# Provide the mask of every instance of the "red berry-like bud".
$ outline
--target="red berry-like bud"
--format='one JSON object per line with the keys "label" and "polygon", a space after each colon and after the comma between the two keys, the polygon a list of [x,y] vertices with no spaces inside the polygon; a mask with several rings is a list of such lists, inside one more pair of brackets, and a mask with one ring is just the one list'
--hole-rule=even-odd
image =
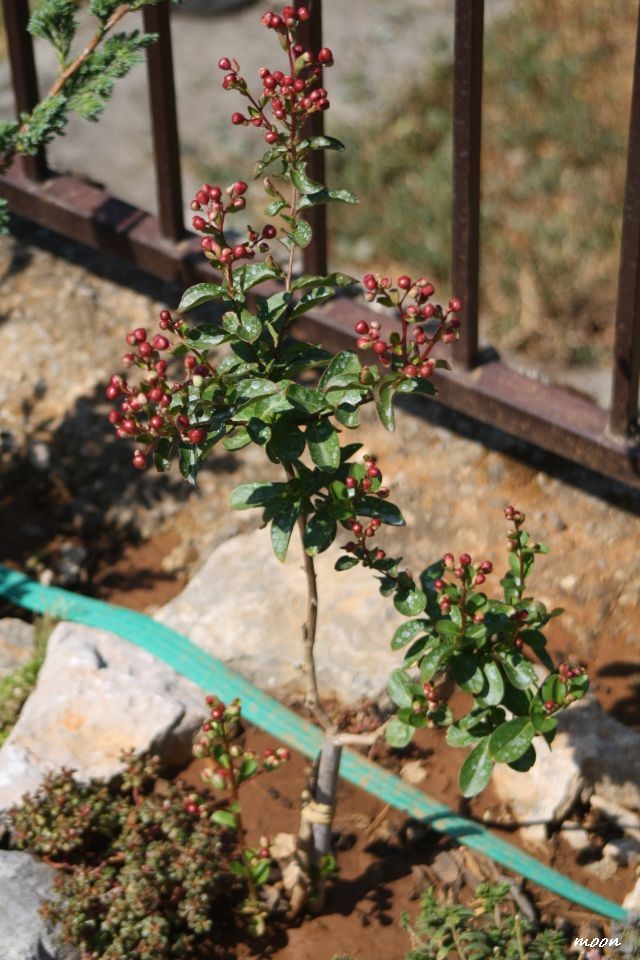
{"label": "red berry-like bud", "polygon": [[135,468],[142,470],[146,468],[147,464],[147,460],[145,455],[140,451],[135,451],[134,455],[132,459],[132,463]]}
{"label": "red berry-like bud", "polygon": [[328,48],[322,48],[319,52],[317,56],[317,62],[326,65],[331,65],[333,62],[333,56],[332,51]]}
{"label": "red berry-like bud", "polygon": [[483,613],[482,612],[478,612],[474,614],[472,619],[474,623],[481,623],[483,622],[485,618]]}
{"label": "red berry-like bud", "polygon": [[462,303],[460,299],[456,297],[452,297],[449,301],[449,307],[451,311],[455,313],[459,312],[462,308]]}
{"label": "red berry-like bud", "polygon": [[202,429],[198,428],[194,428],[188,432],[187,437],[189,441],[194,444],[200,444],[206,437],[206,431]]}
{"label": "red berry-like bud", "polygon": [[510,505],[508,505],[504,510],[505,517],[510,520],[511,519],[513,519],[515,512],[516,512],[514,507]]}
{"label": "red berry-like bud", "polygon": [[224,709],[220,706],[215,706],[211,711],[211,716],[214,721],[219,721],[223,719],[224,715]]}
{"label": "red berry-like bud", "polygon": [[433,373],[435,365],[432,361],[421,365],[418,371],[420,377],[424,379],[429,378]]}
{"label": "red berry-like bud", "polygon": [[117,398],[120,394],[120,388],[114,384],[110,384],[106,389],[105,394],[108,399],[113,400]]}
{"label": "red berry-like bud", "polygon": [[407,364],[403,369],[403,371],[407,377],[414,377],[418,375],[418,368],[413,364]]}
{"label": "red berry-like bud", "polygon": [[122,415],[117,411],[113,410],[109,412],[108,417],[109,422],[113,425],[116,425],[120,423],[122,419]]}
{"label": "red berry-like bud", "polygon": [[156,335],[152,341],[154,349],[159,351],[168,349],[170,345],[169,341],[166,336],[160,335]]}
{"label": "red berry-like bud", "polygon": [[371,478],[380,479],[382,478],[382,474],[380,470],[376,465],[372,463],[367,469],[367,476]]}
{"label": "red berry-like bud", "polygon": [[355,325],[354,329],[356,333],[361,334],[366,334],[369,332],[369,328],[368,324],[364,321],[358,321]]}
{"label": "red berry-like bud", "polygon": [[377,495],[379,498],[386,499],[389,495],[390,490],[386,487],[380,487],[377,492]]}
{"label": "red berry-like bud", "polygon": [[379,548],[375,550],[375,560],[380,561],[384,559],[386,555],[385,551]]}
{"label": "red berry-like bud", "polygon": [[463,553],[459,558],[459,562],[461,566],[466,566],[470,565],[472,560],[471,556],[467,553]]}
{"label": "red berry-like bud", "polygon": [[365,492],[371,489],[372,485],[372,480],[367,477],[366,477],[362,480],[361,484],[362,488]]}
{"label": "red berry-like bud", "polygon": [[305,21],[309,19],[311,15],[311,13],[308,7],[302,6],[297,9],[297,16],[300,21]]}
{"label": "red berry-like bud", "polygon": [[150,419],[149,423],[152,429],[158,430],[162,427],[164,422],[162,417],[158,415],[153,415]]}
{"label": "red berry-like bud", "polygon": [[218,62],[218,66],[220,70],[229,71],[231,68],[231,64],[230,60],[226,57],[222,57]]}
{"label": "red berry-like bud", "polygon": [[397,286],[401,289],[408,290],[411,286],[412,282],[410,277],[406,275],[403,275],[397,279]]}
{"label": "red berry-like bud", "polygon": [[164,309],[160,311],[159,318],[161,322],[166,323],[171,323],[172,319],[171,314],[169,310]]}
{"label": "red berry-like bud", "polygon": [[248,186],[247,182],[242,181],[238,181],[233,184],[233,195],[239,196],[247,192]]}
{"label": "red berry-like bud", "polygon": [[140,327],[135,329],[132,334],[133,337],[136,343],[141,343],[147,340],[147,332],[145,328]]}
{"label": "red berry-like bud", "polygon": [[386,352],[388,348],[388,346],[385,341],[379,340],[374,343],[373,349],[376,354],[380,355]]}
{"label": "red berry-like bud", "polygon": [[439,591],[443,590],[446,585],[446,582],[441,578],[439,578],[434,581],[434,586],[437,591]]}
{"label": "red berry-like bud", "polygon": [[443,557],[443,563],[447,569],[453,569],[454,563],[454,557],[452,553],[446,553]]}
{"label": "red berry-like bud", "polygon": [[377,289],[378,284],[374,275],[369,273],[363,277],[363,284],[366,289],[373,291]]}
{"label": "red berry-like bud", "polygon": [[363,349],[368,348],[371,344],[371,340],[366,337],[361,337],[357,339],[356,344],[359,349]]}
{"label": "red berry-like bud", "polygon": [[554,710],[556,706],[556,702],[552,700],[549,700],[545,701],[544,706],[545,710],[550,711]]}
{"label": "red berry-like bud", "polygon": [[485,582],[486,578],[484,574],[483,573],[479,573],[475,576],[474,580],[474,584],[477,585],[481,585]]}
{"label": "red berry-like bud", "polygon": [[352,530],[357,537],[362,533],[363,529],[362,525],[359,522],[352,520],[350,525]]}
{"label": "red berry-like bud", "polygon": [[246,119],[242,113],[238,112],[234,112],[231,117],[232,124],[236,125],[240,125],[244,124]]}
{"label": "red berry-like bud", "polygon": [[200,216],[197,215],[192,218],[192,226],[196,231],[200,231],[206,228],[206,221]]}
{"label": "red berry-like bud", "polygon": [[353,489],[356,487],[357,483],[354,477],[350,476],[348,476],[345,480],[345,486],[349,489]]}
{"label": "red berry-like bud", "polygon": [[485,559],[479,566],[479,570],[483,573],[488,574],[493,571],[493,567],[491,562]]}
{"label": "red berry-like bud", "polygon": [[139,352],[141,357],[145,358],[150,356],[153,352],[153,348],[151,344],[147,342],[144,342],[139,344]]}

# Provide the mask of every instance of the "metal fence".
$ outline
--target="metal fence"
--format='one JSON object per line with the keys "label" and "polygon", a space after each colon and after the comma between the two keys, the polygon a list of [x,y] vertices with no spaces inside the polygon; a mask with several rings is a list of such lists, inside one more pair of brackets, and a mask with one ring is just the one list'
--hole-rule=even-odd
{"label": "metal fence", "polygon": [[[578,394],[525,377],[496,359],[496,351],[479,349],[480,175],[484,0],[455,0],[453,128],[453,213],[452,288],[464,303],[462,339],[453,346],[455,373],[438,373],[439,402],[575,462],[636,487],[640,487],[640,439],[638,433],[638,394],[640,367],[640,30],[636,42],[615,329],[611,406],[608,412]],[[44,152],[36,158],[18,158],[0,180],[0,191],[17,214],[70,238],[125,259],[158,278],[185,284],[211,278],[210,268],[202,260],[198,239],[185,232],[170,27],[169,1],[144,9],[144,28],[160,37],[148,52],[148,77],[159,216],[152,216],[75,177],[49,171]],[[2,0],[17,111],[30,111],[38,100],[38,84],[31,38],[27,31],[28,0]],[[299,322],[296,334],[319,339],[333,348],[351,345],[354,320],[371,316],[366,305],[341,297]],[[313,273],[325,273],[327,257],[326,211],[321,205],[309,211],[314,241],[304,252],[305,269]],[[315,49],[322,47],[322,3],[315,0],[312,19],[304,25],[303,41]],[[323,152],[314,151],[310,176],[323,181]],[[322,133],[323,114],[313,116],[314,134]]]}

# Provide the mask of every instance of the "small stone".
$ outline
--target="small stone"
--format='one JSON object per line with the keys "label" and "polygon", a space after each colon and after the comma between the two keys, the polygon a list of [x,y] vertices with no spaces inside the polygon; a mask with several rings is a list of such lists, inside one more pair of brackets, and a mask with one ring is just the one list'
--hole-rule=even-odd
{"label": "small stone", "polygon": [[562,590],[569,593],[573,591],[578,582],[578,577],[574,575],[569,575],[562,578],[559,583]]}
{"label": "small stone", "polygon": [[417,785],[423,782],[426,778],[427,772],[423,763],[418,760],[412,760],[403,764],[400,773],[403,780],[412,785]]}
{"label": "small stone", "polygon": [[640,914],[640,878],[638,878],[635,886],[625,898],[623,901],[623,907],[627,909],[632,914],[636,915]]}
{"label": "small stone", "polygon": [[16,851],[0,850],[0,960],[56,960],[60,954],[39,912],[42,902],[52,894],[55,870],[22,852]]}
{"label": "small stone", "polygon": [[640,862],[640,843],[632,837],[626,838],[616,838],[605,845],[603,849],[603,856],[614,861],[618,864],[624,866],[637,866]]}
{"label": "small stone", "polygon": [[58,560],[56,565],[57,569],[56,581],[61,586],[70,587],[86,581],[87,577],[86,562],[88,555],[86,548],[82,544],[71,542],[65,542],[60,547]]}
{"label": "small stone", "polygon": [[574,850],[578,852],[584,852],[595,849],[593,842],[588,832],[578,822],[567,820],[562,825],[560,834],[564,841]]}

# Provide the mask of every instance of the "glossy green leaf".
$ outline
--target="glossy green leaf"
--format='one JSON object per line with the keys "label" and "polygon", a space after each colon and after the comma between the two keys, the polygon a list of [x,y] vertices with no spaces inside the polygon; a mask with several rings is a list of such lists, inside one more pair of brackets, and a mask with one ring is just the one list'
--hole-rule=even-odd
{"label": "glossy green leaf", "polygon": [[411,707],[414,699],[413,686],[408,675],[402,668],[393,670],[389,678],[387,687],[389,695],[394,703],[399,707]]}
{"label": "glossy green leaf", "polygon": [[302,163],[296,168],[291,168],[289,172],[289,176],[292,184],[298,191],[301,195],[313,194],[323,189],[323,185],[309,177],[306,170],[306,164]]}
{"label": "glossy green leaf", "polygon": [[330,274],[328,276],[316,275],[305,275],[298,278],[291,284],[291,290],[293,291],[309,287],[314,287],[324,285],[335,287],[344,287],[353,285],[357,283],[356,279],[348,275],[339,272]]}
{"label": "glossy green leaf", "polygon": [[533,744],[530,744],[526,751],[516,760],[509,763],[509,767],[519,772],[526,772],[535,764],[536,758],[536,752]]}
{"label": "glossy green leaf", "polygon": [[391,432],[395,430],[395,425],[393,405],[393,398],[395,394],[395,381],[383,380],[374,387],[374,396],[377,414],[383,426]]}
{"label": "glossy green leaf", "polygon": [[256,162],[252,178],[257,179],[268,166],[286,154],[288,147],[284,144],[280,144],[266,151],[262,158]]}
{"label": "glossy green leaf", "polygon": [[315,306],[330,299],[335,294],[335,289],[326,285],[313,288],[301,297],[300,301],[296,304],[291,313],[291,321],[304,314]]}
{"label": "glossy green leaf", "polygon": [[361,516],[370,517],[377,517],[382,523],[393,526],[404,526],[405,522],[404,518],[399,508],[394,504],[387,500],[373,496],[367,496],[357,499],[357,511]]}
{"label": "glossy green leaf", "polygon": [[485,662],[482,668],[484,679],[483,685],[477,696],[479,702],[489,706],[499,704],[502,700],[504,693],[504,681],[499,666],[492,660]]}
{"label": "glossy green leaf", "polygon": [[251,418],[247,424],[247,430],[253,442],[259,446],[263,446],[267,444],[271,437],[271,426],[256,418]]}
{"label": "glossy green leaf", "polygon": [[354,557],[348,556],[342,556],[335,562],[334,569],[339,572],[345,571],[352,568],[358,564],[358,560]]}
{"label": "glossy green leaf", "polygon": [[196,327],[188,331],[184,338],[184,341],[188,347],[201,351],[214,348],[229,339],[228,333],[218,326],[211,324]]}
{"label": "glossy green leaf", "polygon": [[326,419],[310,423],[306,432],[306,439],[310,454],[314,463],[320,470],[331,471],[337,469],[340,464],[340,447],[338,434],[330,422]]}
{"label": "glossy green leaf", "polygon": [[271,438],[268,445],[269,453],[279,461],[291,462],[298,459],[304,451],[306,444],[305,437],[301,430],[293,423],[285,419],[281,419],[272,424],[271,431]]}
{"label": "glossy green leaf", "polygon": [[401,624],[395,631],[391,641],[391,649],[396,650],[400,649],[412,641],[418,633],[423,632],[428,629],[430,625],[428,620],[422,619],[417,619]]}
{"label": "glossy green leaf", "polygon": [[478,739],[483,739],[483,735],[475,736],[472,731],[462,729],[456,724],[452,724],[448,729],[446,735],[446,740],[449,745],[456,748],[462,748],[477,743]]}
{"label": "glossy green leaf", "polygon": [[516,717],[500,725],[489,738],[490,755],[497,762],[511,763],[521,757],[528,748],[535,733],[533,725],[528,717]]}
{"label": "glossy green leaf", "polygon": [[415,587],[412,589],[401,589],[396,592],[394,599],[394,606],[401,614],[408,617],[412,617],[424,611],[426,602],[426,595],[419,589]]}
{"label": "glossy green leaf", "polygon": [[222,809],[214,811],[211,815],[211,820],[217,824],[226,828],[232,829],[236,829],[237,823],[236,816],[228,810]]}
{"label": "glossy green leaf", "polygon": [[461,767],[459,774],[459,785],[463,796],[472,797],[481,792],[486,786],[490,778],[493,766],[492,760],[489,754],[489,741],[486,737],[470,752]]}
{"label": "glossy green leaf", "polygon": [[338,151],[345,151],[345,145],[339,140],[333,137],[323,135],[307,138],[301,145],[302,149],[307,146],[311,149],[317,150],[320,149],[328,149]]}
{"label": "glossy green leaf", "polygon": [[256,864],[251,865],[250,870],[254,885],[257,887],[263,886],[269,879],[271,868],[271,864],[269,860],[265,859],[261,859]]}
{"label": "glossy green leaf", "polygon": [[224,296],[225,292],[224,288],[216,284],[210,283],[201,283],[188,288],[183,294],[177,311],[183,313]]}
{"label": "glossy green leaf", "polygon": [[251,438],[246,429],[242,428],[227,436],[222,441],[224,448],[230,451],[235,451],[244,448],[252,442]]}
{"label": "glossy green leaf", "polygon": [[412,740],[415,731],[413,727],[399,720],[398,717],[393,717],[386,729],[385,733],[385,737],[389,745],[397,749],[401,749],[407,746]]}
{"label": "glossy green leaf", "polygon": [[284,562],[287,552],[292,532],[295,526],[299,513],[299,504],[295,503],[283,503],[278,509],[274,515],[271,527],[271,540],[274,551],[279,560]]}
{"label": "glossy green leaf", "polygon": [[327,409],[327,402],[321,392],[315,388],[309,387],[294,383],[287,388],[287,398],[295,408],[307,414],[313,415]]}
{"label": "glossy green leaf", "polygon": [[173,439],[168,437],[161,437],[155,446],[153,456],[156,469],[161,472],[167,471],[171,467],[171,462],[173,446]]}
{"label": "glossy green leaf", "polygon": [[242,760],[238,774],[238,783],[241,783],[251,778],[258,770],[258,760],[252,757],[247,757]]}
{"label": "glossy green leaf", "polygon": [[282,271],[272,263],[264,262],[246,265],[239,268],[234,272],[234,287],[237,293],[243,293],[257,285],[271,279],[276,279],[282,276]]}
{"label": "glossy green leaf", "polygon": [[361,369],[360,361],[356,353],[352,351],[341,351],[335,355],[326,368],[319,382],[319,389],[324,390],[331,385],[335,378],[347,375],[357,381],[360,375]]}
{"label": "glossy green leaf", "polygon": [[485,682],[484,674],[480,668],[477,658],[470,654],[465,652],[458,652],[451,659],[451,668],[454,678],[461,689],[474,694],[478,694],[483,689]]}
{"label": "glossy green leaf", "polygon": [[239,485],[233,489],[229,499],[230,505],[234,510],[241,510],[264,506],[270,501],[281,497],[287,484],[276,482],[252,482]]}
{"label": "glossy green leaf", "polygon": [[333,201],[351,204],[355,204],[359,203],[358,199],[355,195],[348,191],[343,189],[333,189],[323,188],[301,198],[298,209],[302,210],[322,204],[328,203]]}
{"label": "glossy green leaf", "polygon": [[434,675],[440,671],[447,663],[452,653],[455,649],[455,643],[453,639],[444,639],[439,641],[435,640],[429,644],[429,650],[420,662],[420,678],[422,682],[430,682]]}
{"label": "glossy green leaf", "polygon": [[535,669],[531,663],[515,651],[498,651],[497,656],[501,663],[510,682],[517,688],[523,690],[527,689],[530,685],[536,681]]}
{"label": "glossy green leaf", "polygon": [[337,530],[336,522],[320,514],[315,514],[308,522],[305,528],[303,538],[303,542],[306,553],[313,556],[325,551],[331,544],[335,538]]}
{"label": "glossy green leaf", "polygon": [[291,243],[299,247],[304,248],[310,244],[312,237],[312,227],[304,220],[300,219],[296,223],[294,227],[288,232],[285,246],[290,247]]}

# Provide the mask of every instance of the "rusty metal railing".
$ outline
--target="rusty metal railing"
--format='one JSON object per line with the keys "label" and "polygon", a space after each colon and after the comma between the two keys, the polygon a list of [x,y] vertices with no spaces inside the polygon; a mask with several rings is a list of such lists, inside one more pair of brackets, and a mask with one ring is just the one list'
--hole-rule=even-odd
{"label": "rusty metal railing", "polygon": [[[638,393],[640,370],[640,30],[636,46],[615,330],[611,407],[609,412],[573,392],[521,375],[479,347],[480,177],[484,0],[455,0],[455,18],[453,126],[453,288],[464,302],[464,335],[454,347],[455,373],[438,375],[439,402],[576,463],[633,486],[640,487],[640,446],[638,432]],[[184,231],[180,157],[173,70],[169,0],[144,10],[145,29],[159,35],[159,42],[148,51],[148,72],[159,216],[150,215],[77,178],[49,172],[44,151],[38,157],[18,159],[0,179],[0,191],[16,213],[69,238],[121,257],[160,279],[188,283],[211,276],[200,254],[199,241]],[[2,0],[17,111],[28,111],[38,102],[38,87],[31,38],[27,32],[28,0]],[[353,321],[371,316],[366,304],[340,297],[297,324],[296,332],[336,348],[352,344]],[[318,206],[309,211],[314,239],[304,253],[306,271],[324,274],[327,260],[326,207]],[[315,0],[312,19],[304,24],[304,40],[317,50],[322,46],[322,2]],[[324,154],[314,150],[310,175],[322,181]],[[323,114],[313,117],[314,134],[322,134]]]}

